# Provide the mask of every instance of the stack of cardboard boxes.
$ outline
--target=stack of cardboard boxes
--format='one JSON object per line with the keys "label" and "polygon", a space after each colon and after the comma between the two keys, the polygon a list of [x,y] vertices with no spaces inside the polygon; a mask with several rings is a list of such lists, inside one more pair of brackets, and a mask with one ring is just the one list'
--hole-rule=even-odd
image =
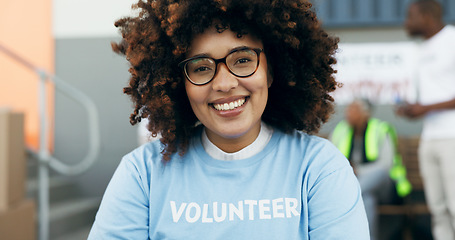
{"label": "stack of cardboard boxes", "polygon": [[0,240],[29,240],[36,239],[36,215],[35,204],[33,200],[26,200],[25,195],[26,171],[26,155],[24,139],[24,116],[20,113],[16,113],[4,108],[0,108]]}

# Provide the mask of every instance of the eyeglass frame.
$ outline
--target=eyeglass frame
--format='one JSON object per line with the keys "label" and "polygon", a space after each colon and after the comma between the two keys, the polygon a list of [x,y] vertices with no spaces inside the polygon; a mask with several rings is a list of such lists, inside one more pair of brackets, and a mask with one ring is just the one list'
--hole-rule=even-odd
{"label": "eyeglass frame", "polygon": [[[252,76],[257,70],[259,68],[260,62],[260,53],[264,51],[262,48],[257,48],[244,47],[236,49],[235,49],[231,51],[224,57],[219,59],[215,59],[211,57],[205,56],[197,56],[186,59],[179,63],[178,66],[183,69],[186,79],[193,84],[199,86],[205,85],[211,82],[215,77],[217,73],[218,64],[220,63],[224,63],[231,74],[237,77],[244,78]],[[229,67],[226,62],[227,57],[233,53],[243,50],[252,50],[256,53],[257,57],[257,65],[255,69],[251,74],[244,76],[238,75],[233,72]],[[204,83],[196,83],[192,81],[187,72],[186,66],[188,62],[196,59],[200,59],[201,58],[207,58],[213,60],[215,64],[215,72],[211,78],[211,79]]]}

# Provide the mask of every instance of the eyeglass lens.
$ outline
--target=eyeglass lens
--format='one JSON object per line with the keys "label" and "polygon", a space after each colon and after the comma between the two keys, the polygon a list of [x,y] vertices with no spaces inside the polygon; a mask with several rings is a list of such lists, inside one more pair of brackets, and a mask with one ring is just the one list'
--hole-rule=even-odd
{"label": "eyeglass lens", "polygon": [[[258,54],[254,50],[250,49],[246,49],[233,52],[226,57],[226,64],[231,73],[235,75],[240,77],[244,77],[248,76],[252,74],[256,71],[258,64]],[[213,78],[216,73],[217,66],[214,59],[206,57],[199,58],[188,61],[185,67],[185,70],[189,79],[196,84],[203,84],[209,82]]]}

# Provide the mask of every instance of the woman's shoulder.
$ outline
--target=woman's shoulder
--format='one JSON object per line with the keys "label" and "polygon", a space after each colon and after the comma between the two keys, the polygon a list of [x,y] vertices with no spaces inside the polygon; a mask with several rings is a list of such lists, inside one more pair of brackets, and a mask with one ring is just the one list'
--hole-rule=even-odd
{"label": "woman's shoulder", "polygon": [[282,135],[282,139],[285,141],[297,142],[306,148],[310,147],[311,149],[316,148],[316,149],[325,148],[335,148],[331,142],[325,138],[324,138],[320,136],[309,134],[302,131],[297,130],[293,130],[293,131],[289,133],[285,133],[278,131],[278,134]]}
{"label": "woman's shoulder", "polygon": [[123,157],[122,161],[129,165],[134,165],[138,169],[147,169],[153,166],[158,164],[162,164],[162,154],[161,154],[163,147],[162,143],[158,140],[154,140],[156,141],[146,143],[140,146],[128,153]]}
{"label": "woman's shoulder", "polygon": [[322,137],[314,135],[309,134],[301,131],[296,130],[288,134],[280,133],[284,136],[281,138],[281,145],[289,147],[288,151],[292,151],[296,152],[303,158],[303,162],[309,166],[317,166],[322,168],[336,170],[334,169],[342,168],[349,165],[346,159],[332,143],[328,140]]}

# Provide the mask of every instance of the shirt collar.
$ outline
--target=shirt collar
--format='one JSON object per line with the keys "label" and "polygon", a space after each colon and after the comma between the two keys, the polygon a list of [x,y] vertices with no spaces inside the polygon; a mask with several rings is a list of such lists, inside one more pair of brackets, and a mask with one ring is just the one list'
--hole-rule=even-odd
{"label": "shirt collar", "polygon": [[205,150],[212,158],[220,160],[227,160],[225,161],[245,159],[253,156],[262,151],[266,146],[270,140],[272,136],[273,132],[273,128],[272,128],[263,122],[261,122],[261,128],[257,138],[256,137],[255,141],[246,147],[236,152],[232,153],[227,153],[220,149],[211,142],[208,138],[204,127],[202,134],[202,144]]}

